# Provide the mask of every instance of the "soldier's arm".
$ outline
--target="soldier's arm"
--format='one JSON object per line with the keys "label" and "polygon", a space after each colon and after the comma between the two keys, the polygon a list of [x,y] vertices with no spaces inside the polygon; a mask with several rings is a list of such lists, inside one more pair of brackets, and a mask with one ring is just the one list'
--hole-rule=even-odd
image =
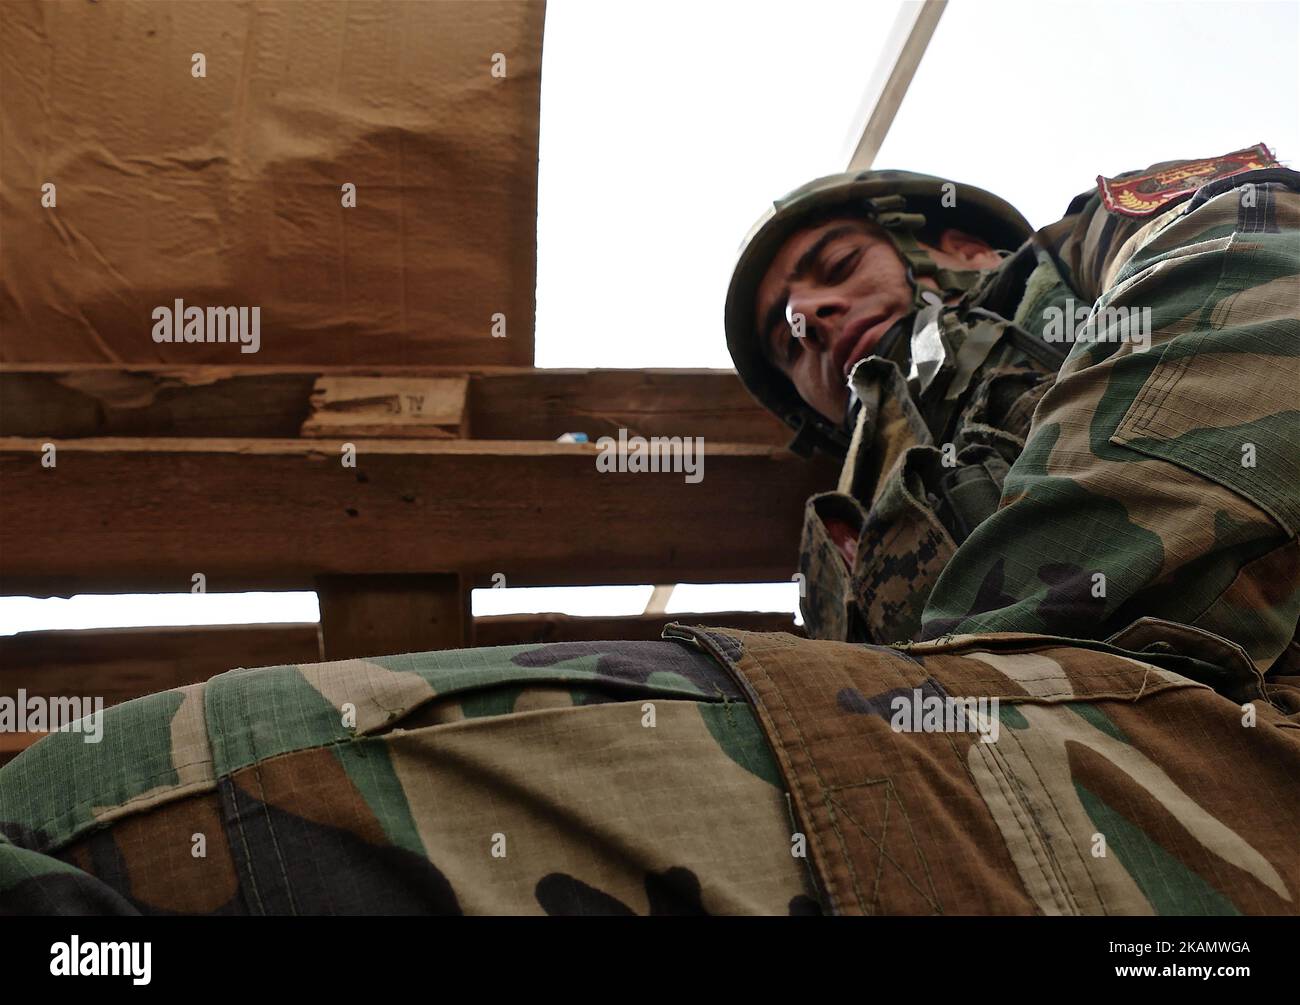
{"label": "soldier's arm", "polygon": [[1142,223],[1090,205],[1070,224],[1073,237],[1061,243],[1083,297],[1098,289],[1092,318],[1039,407],[1024,452],[1010,470],[999,509],[959,549],[932,593],[924,618],[927,638],[954,631],[1044,631],[1066,636],[1103,638],[1143,616],[1161,617],[1213,631],[1240,643],[1263,668],[1277,658],[1295,633],[1300,594],[1296,528],[1300,523],[1300,467],[1290,440],[1298,418],[1294,390],[1300,382],[1300,174],[1278,171],[1243,174]]}

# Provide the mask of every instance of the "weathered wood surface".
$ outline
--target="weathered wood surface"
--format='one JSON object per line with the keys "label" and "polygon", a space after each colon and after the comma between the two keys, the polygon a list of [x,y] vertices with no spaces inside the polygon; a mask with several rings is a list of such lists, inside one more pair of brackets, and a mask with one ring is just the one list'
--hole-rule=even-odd
{"label": "weathered wood surface", "polygon": [[311,588],[317,575],[459,572],[473,585],[489,585],[497,572],[511,585],[777,581],[788,579],[794,569],[805,498],[834,484],[834,469],[805,462],[783,450],[755,445],[706,445],[702,481],[688,484],[683,473],[601,472],[596,445],[500,441],[363,441],[356,445],[356,467],[343,466],[340,445],[329,440],[95,439],[65,441],[57,447],[55,468],[42,467],[43,440],[0,439],[0,595],[67,595],[74,592],[188,592],[193,573],[203,573],[212,592],[260,588]]}
{"label": "weathered wood surface", "polygon": [[463,590],[456,574],[433,575],[341,575],[318,577],[316,586],[320,604],[322,649],[324,660],[338,660],[466,647],[471,634],[468,590]]}
{"label": "weathered wood surface", "polygon": [[[443,368],[144,367],[11,365],[0,368],[0,436],[58,439],[108,436],[285,438],[308,434],[328,420],[312,400],[324,381],[387,380],[395,382],[388,394],[404,394],[415,380],[467,379],[465,434],[479,439],[552,440],[565,432],[585,432],[593,439],[627,429],[631,435],[703,436],[707,441],[785,445],[789,431],[751,399],[733,371],[723,370],[536,370],[529,368],[484,368],[469,371]],[[383,435],[377,427],[363,435]]]}

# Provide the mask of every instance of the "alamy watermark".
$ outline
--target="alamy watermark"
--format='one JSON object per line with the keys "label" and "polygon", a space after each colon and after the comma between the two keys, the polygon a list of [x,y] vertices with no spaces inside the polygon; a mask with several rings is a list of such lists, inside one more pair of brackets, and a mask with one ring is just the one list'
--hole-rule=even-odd
{"label": "alamy watermark", "polygon": [[74,933],[67,942],[58,941],[51,945],[50,973],[55,976],[131,976],[133,985],[142,986],[151,982],[151,942],[115,942],[83,941]]}
{"label": "alamy watermark", "polygon": [[182,299],[177,298],[172,306],[160,306],[153,309],[151,316],[155,323],[151,332],[154,343],[241,343],[240,353],[251,354],[260,350],[260,307],[209,307],[185,306]]}
{"label": "alamy watermark", "polygon": [[599,472],[664,472],[683,473],[685,482],[693,484],[702,481],[704,464],[704,438],[700,436],[691,437],[629,436],[627,429],[619,429],[617,440],[610,436],[603,436],[596,440],[596,446],[601,449],[595,464]]}
{"label": "alamy watermark", "polygon": [[925,692],[917,687],[908,695],[900,695],[893,698],[890,704],[893,715],[890,720],[890,727],[896,732],[968,732],[981,734],[978,740],[983,743],[995,743],[1000,734],[999,701],[998,697],[956,697]]}
{"label": "alamy watermark", "polygon": [[1150,307],[1107,306],[1095,309],[1089,305],[1067,298],[1062,306],[1053,305],[1044,309],[1043,316],[1045,323],[1042,338],[1049,343],[1068,342],[1104,343],[1109,342],[1131,343],[1139,353],[1150,349],[1152,332],[1152,311]]}
{"label": "alamy watermark", "polygon": [[38,695],[28,696],[25,689],[19,688],[16,697],[0,696],[0,732],[78,732],[83,734],[83,742],[98,743],[102,740],[104,701],[102,697],[57,697],[47,698]]}

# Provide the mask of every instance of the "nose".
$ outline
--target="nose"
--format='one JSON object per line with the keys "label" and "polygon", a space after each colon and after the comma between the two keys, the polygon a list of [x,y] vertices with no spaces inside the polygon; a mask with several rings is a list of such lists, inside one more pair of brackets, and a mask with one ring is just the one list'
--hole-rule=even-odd
{"label": "nose", "polygon": [[805,351],[826,352],[830,349],[835,328],[840,324],[848,306],[844,298],[827,289],[810,285],[792,288],[787,304],[787,320],[795,331],[795,322],[800,315],[804,321],[804,336],[800,341]]}

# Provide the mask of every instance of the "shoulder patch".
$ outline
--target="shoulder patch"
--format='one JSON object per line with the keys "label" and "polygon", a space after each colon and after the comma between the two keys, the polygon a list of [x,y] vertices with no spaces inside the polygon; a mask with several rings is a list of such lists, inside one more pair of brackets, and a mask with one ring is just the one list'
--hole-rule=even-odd
{"label": "shoulder patch", "polygon": [[1103,204],[1108,211],[1131,217],[1148,217],[1176,199],[1193,193],[1206,183],[1248,171],[1280,166],[1265,144],[1260,144],[1220,156],[1198,160],[1182,161],[1156,171],[1113,179],[1098,176],[1097,183]]}

